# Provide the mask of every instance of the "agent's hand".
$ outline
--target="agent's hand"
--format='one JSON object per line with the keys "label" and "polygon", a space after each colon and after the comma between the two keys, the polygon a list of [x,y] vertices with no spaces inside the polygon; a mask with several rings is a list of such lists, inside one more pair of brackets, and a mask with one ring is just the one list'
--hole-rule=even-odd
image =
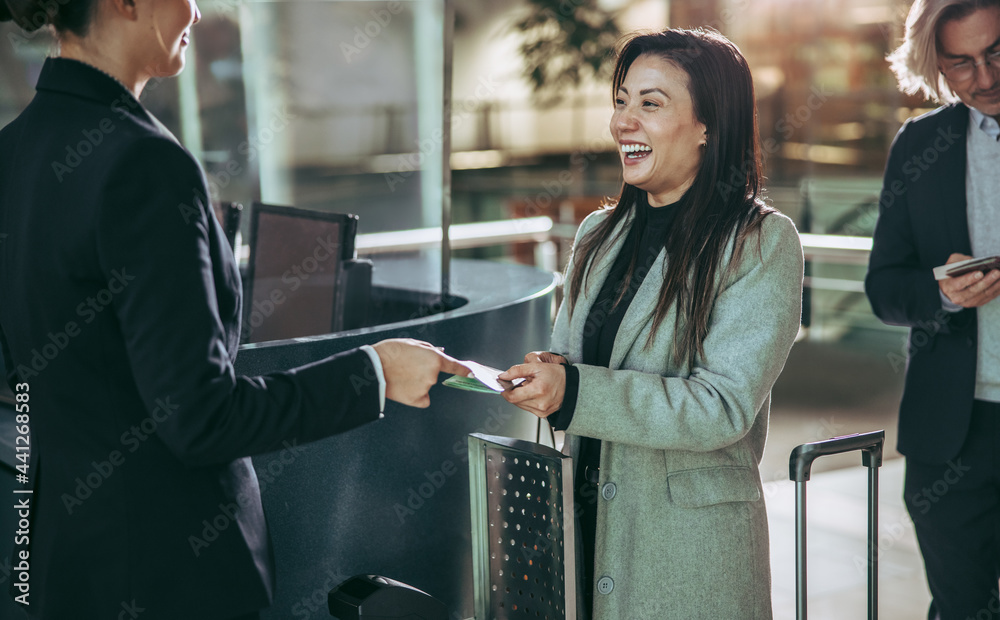
{"label": "agent's hand", "polygon": [[545,351],[535,351],[525,354],[524,363],[540,363],[563,364],[567,363],[566,357]]}
{"label": "agent's hand", "polygon": [[514,366],[499,375],[499,379],[512,380],[523,377],[525,381],[513,389],[503,392],[502,396],[510,403],[541,418],[547,417],[561,408],[565,393],[566,379],[565,366],[553,363],[536,362]]}
{"label": "agent's hand", "polygon": [[[939,281],[939,288],[949,300],[958,305],[967,308],[972,308],[982,306],[1000,296],[1000,270],[994,269],[986,273],[976,271],[953,278],[948,278]],[[946,264],[950,264],[958,261],[970,259],[974,257],[962,254],[954,253],[949,256]]]}
{"label": "agent's hand", "polygon": [[425,408],[430,405],[429,389],[437,383],[439,372],[468,376],[470,371],[457,361],[429,343],[411,339],[388,339],[373,345],[380,358],[386,383],[386,397],[394,401],[414,407]]}

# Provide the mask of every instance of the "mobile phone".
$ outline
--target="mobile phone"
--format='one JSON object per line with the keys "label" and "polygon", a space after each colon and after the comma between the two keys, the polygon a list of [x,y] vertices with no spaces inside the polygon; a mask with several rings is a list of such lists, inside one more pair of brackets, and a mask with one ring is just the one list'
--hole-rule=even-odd
{"label": "mobile phone", "polygon": [[1000,256],[970,259],[940,266],[934,269],[935,278],[938,280],[957,277],[976,271],[987,272],[994,269],[1000,269]]}

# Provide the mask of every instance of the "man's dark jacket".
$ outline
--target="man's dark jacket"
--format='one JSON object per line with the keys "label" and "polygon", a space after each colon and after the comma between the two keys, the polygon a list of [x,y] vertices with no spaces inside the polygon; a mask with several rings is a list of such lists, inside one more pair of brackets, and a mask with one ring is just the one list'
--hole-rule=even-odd
{"label": "man's dark jacket", "polygon": [[906,368],[905,387],[900,410],[898,450],[909,458],[928,463],[943,463],[958,455],[969,428],[975,389],[977,350],[977,322],[974,308],[952,313],[943,309],[939,287],[933,276],[932,268],[945,264],[952,253],[971,254],[966,195],[967,134],[970,110],[960,103],[943,107],[904,124],[893,142],[884,177],[874,241],[865,287],[875,314],[886,323],[911,327],[904,360],[903,352],[890,354],[889,361],[900,370]]}

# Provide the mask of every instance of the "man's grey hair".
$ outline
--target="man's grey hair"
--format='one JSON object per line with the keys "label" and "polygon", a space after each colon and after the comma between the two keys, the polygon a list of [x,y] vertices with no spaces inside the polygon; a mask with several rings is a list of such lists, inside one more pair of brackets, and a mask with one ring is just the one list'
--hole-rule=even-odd
{"label": "man's grey hair", "polygon": [[958,98],[940,72],[937,35],[940,27],[945,22],[963,18],[980,9],[1000,6],[1000,0],[915,0],[907,16],[903,43],[886,58],[899,83],[900,90],[908,94],[922,93],[928,99],[941,103],[957,102]]}

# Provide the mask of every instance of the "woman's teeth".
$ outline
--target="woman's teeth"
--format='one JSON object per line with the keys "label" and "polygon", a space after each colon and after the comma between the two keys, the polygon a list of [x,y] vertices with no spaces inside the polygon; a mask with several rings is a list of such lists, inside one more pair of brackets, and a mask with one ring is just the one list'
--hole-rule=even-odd
{"label": "woman's teeth", "polygon": [[652,150],[650,146],[639,144],[624,144],[620,147],[622,153],[625,153],[627,157],[635,158],[643,156]]}

